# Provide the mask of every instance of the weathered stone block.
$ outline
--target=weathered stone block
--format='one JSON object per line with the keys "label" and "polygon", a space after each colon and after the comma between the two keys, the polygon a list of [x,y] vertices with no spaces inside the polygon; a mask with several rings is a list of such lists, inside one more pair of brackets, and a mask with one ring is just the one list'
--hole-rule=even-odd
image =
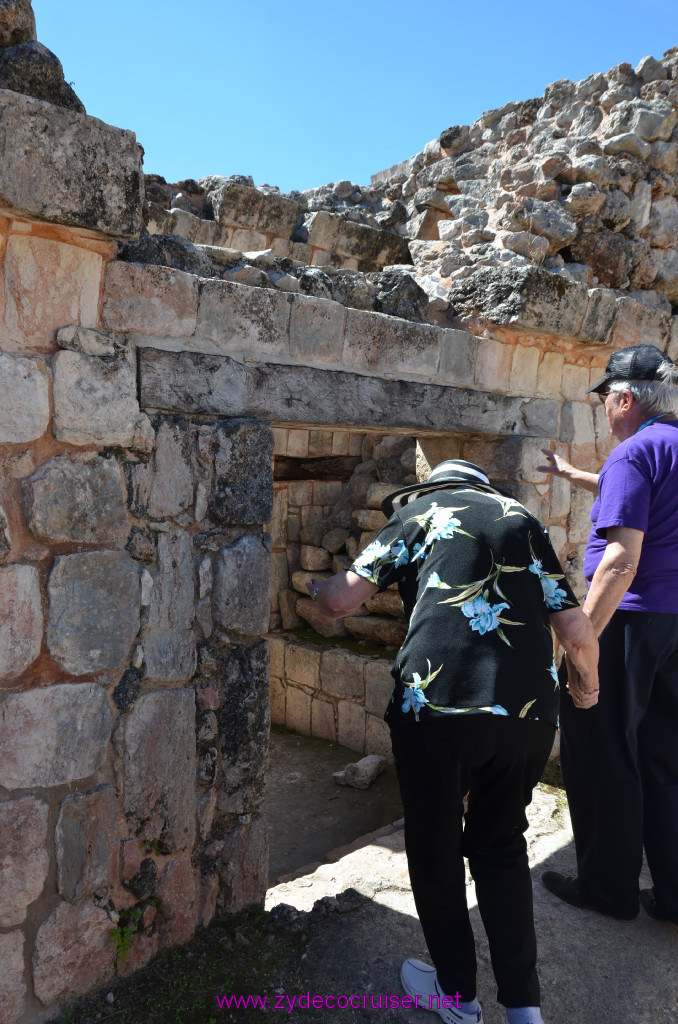
{"label": "weathered stone block", "polygon": [[562,392],[564,397],[574,401],[578,401],[584,398],[588,389],[589,383],[589,379],[588,368],[571,364],[565,364],[563,369],[562,384]]}
{"label": "weathered stone block", "polygon": [[0,1024],[13,1024],[22,1017],[26,992],[26,985],[23,950],[24,942],[24,936],[21,930],[0,934],[0,962],[4,966],[0,976]]}
{"label": "weathered stone block", "polygon": [[365,708],[370,713],[383,716],[391,698],[394,685],[394,680],[391,674],[391,663],[387,661],[370,659],[365,661],[364,675],[365,679]]}
{"label": "weathered stone block", "polygon": [[274,357],[289,354],[289,325],[292,296],[278,291],[254,289],[242,284],[216,280],[202,282],[197,322],[196,335],[214,343],[220,350],[244,353],[248,356]]}
{"label": "weathered stone block", "polygon": [[[142,149],[137,143],[134,133],[110,126],[94,118],[8,90],[1,90],[0,95],[0,149],[5,155],[0,172],[0,190],[6,205],[21,213],[54,223],[88,228],[115,237],[136,237],[141,227],[141,173]],[[31,155],[30,175],[26,173],[26,153]]]}
{"label": "weathered stone block", "polygon": [[[64,243],[33,236],[11,235],[8,241],[4,264],[4,285],[6,298],[5,321],[6,331],[1,334],[0,348],[44,351],[53,348],[57,330],[62,324],[77,321],[86,326],[93,326],[97,323],[99,289],[103,263],[99,254]],[[0,110],[5,92],[0,89]]]}
{"label": "weathered stone block", "polygon": [[512,359],[509,384],[512,391],[533,396],[536,389],[540,352],[538,348],[516,345]]}
{"label": "weathered stone block", "polygon": [[130,526],[126,510],[120,469],[116,459],[89,455],[57,456],[44,464],[24,484],[24,499],[29,528],[38,538],[56,543],[72,541],[104,544],[125,545]]}
{"label": "weathered stone block", "polygon": [[327,650],[322,653],[320,672],[320,683],[322,690],[336,696],[357,698],[362,700],[365,695],[364,670],[365,666],[365,658],[343,650],[336,650]]}
{"label": "weathered stone block", "polygon": [[327,701],[313,698],[311,704],[311,735],[325,739],[331,742],[336,742],[337,736],[337,731],[335,705]]}
{"label": "weathered stone block", "polygon": [[46,881],[49,865],[47,846],[48,805],[32,796],[0,804],[0,926],[5,928],[21,924],[25,918],[28,905],[38,898]]}
{"label": "weathered stone block", "polygon": [[223,913],[230,914],[250,906],[262,906],[268,885],[268,868],[269,862],[268,829],[264,816],[256,816],[246,824],[239,825],[227,838],[223,849],[219,868],[220,888],[218,907]]}
{"label": "weathered stone block", "polygon": [[64,670],[76,676],[92,672],[121,669],[129,657],[131,646],[139,630],[139,610],[140,590],[138,566],[125,552],[98,551],[57,556],[48,580],[49,607],[47,634],[47,644],[51,655]]}
{"label": "weathered stone block", "polygon": [[302,569],[312,572],[326,570],[330,568],[331,562],[331,554],[323,548],[302,543],[300,553],[300,560]]}
{"label": "weathered stone block", "polygon": [[374,754],[383,756],[392,759],[392,751],[390,730],[383,718],[372,715],[367,715],[365,719],[365,737],[364,750],[366,754]]}
{"label": "weathered stone block", "polygon": [[493,323],[543,334],[555,334],[567,337],[574,336],[580,330],[588,300],[586,285],[574,283],[537,267],[507,269],[483,268],[466,278],[453,282],[450,291],[450,301],[457,312],[477,310]]}
{"label": "weathered stone block", "polygon": [[6,679],[19,675],[32,664],[39,655],[42,643],[43,617],[38,571],[34,566],[14,564],[0,568],[0,679]]}
{"label": "weathered stone block", "polygon": [[57,439],[76,445],[100,445],[128,447],[132,442],[140,411],[136,393],[136,376],[134,367],[126,359],[106,360],[69,351],[60,351],[54,359],[54,434]]}
{"label": "weathered stone block", "polygon": [[483,339],[479,344],[476,362],[476,378],[480,386],[489,390],[503,391],[508,389],[511,366],[512,352],[510,347],[502,342],[488,339]]}
{"label": "weathered stone block", "polygon": [[285,239],[289,239],[293,233],[299,216],[302,211],[302,207],[294,201],[280,196],[263,194],[256,223],[257,229],[267,235]]}
{"label": "weathered stone block", "polygon": [[76,902],[85,897],[92,896],[99,890],[112,888],[118,880],[120,867],[120,830],[117,818],[117,802],[115,788],[105,784],[87,792],[68,796],[62,801],[55,834],[55,843],[57,862],[57,887],[61,896],[69,902]]}
{"label": "weathered stone block", "polygon": [[31,7],[31,0],[4,0],[0,9],[0,49],[4,49],[18,45],[27,41],[36,39],[36,30],[35,17]]}
{"label": "weathered stone block", "polygon": [[271,575],[270,537],[249,534],[244,536],[230,547],[221,549],[216,561],[213,595],[213,614],[215,621],[225,629],[251,635],[265,634],[268,626],[270,581]]}
{"label": "weathered stone block", "polygon": [[225,699],[219,713],[219,727],[223,768],[223,777],[219,799],[219,810],[224,813],[240,814],[258,811],[263,799],[267,764],[270,722],[269,707],[269,668],[267,643],[263,641],[248,647],[232,647],[223,659],[221,679]]}
{"label": "weathered stone block", "polygon": [[235,420],[220,425],[214,432],[218,445],[214,460],[214,480],[208,507],[211,518],[220,524],[261,524],[267,522],[271,516],[273,498],[273,487],[271,467],[273,436],[267,424],[249,421]]}
{"label": "weathered stone block", "polygon": [[364,639],[376,642],[392,648],[399,648],[405,638],[406,628],[404,623],[400,623],[393,619],[374,615],[361,616],[351,615],[344,620],[346,628],[350,634],[359,639]]}
{"label": "weathered stone block", "polygon": [[33,960],[33,978],[36,997],[45,1005],[83,994],[112,975],[115,955],[115,944],[110,940],[111,922],[105,910],[91,904],[72,905],[62,902],[40,928],[36,937]]}
{"label": "weathered stone block", "polygon": [[365,607],[368,612],[380,615],[387,615],[399,620],[404,620],[404,614],[402,601],[397,589],[393,590],[389,589],[383,592],[375,594],[365,602]]}
{"label": "weathered stone block", "polygon": [[346,628],[342,619],[331,618],[323,614],[315,603],[309,598],[300,598],[296,604],[296,612],[300,616],[317,632],[326,637],[337,637],[346,635]]}
{"label": "weathered stone block", "polygon": [[339,365],[342,361],[343,334],[346,309],[338,303],[326,299],[297,295],[292,299],[289,330],[289,350],[291,356],[305,363]]}
{"label": "weathered stone block", "polygon": [[124,809],[130,825],[139,836],[150,841],[158,840],[167,851],[190,850],[195,840],[196,818],[196,755],[195,698],[193,689],[159,691],[142,696],[126,717],[124,726]]}
{"label": "weathered stone block", "polygon": [[192,627],[194,611],[195,587],[193,575],[193,562],[190,536],[184,530],[174,529],[158,535],[158,567],[151,570],[153,585],[151,590],[147,622],[143,632],[145,678],[151,682],[178,682],[190,679],[195,671],[196,663],[195,637]]}
{"label": "weathered stone block", "polygon": [[176,516],[192,506],[194,489],[191,465],[191,440],[187,422],[183,420],[163,421],[157,432],[154,460],[154,470],[148,503],[148,512],[151,517],[158,518]]}
{"label": "weathered stone block", "polygon": [[49,424],[50,413],[49,394],[49,378],[42,365],[32,360],[0,354],[0,392],[4,398],[0,406],[0,443],[22,443],[34,440],[42,436]]}
{"label": "weathered stone block", "polygon": [[671,331],[671,314],[662,310],[652,308],[644,303],[636,301],[626,296],[620,296],[616,302],[616,318],[611,342],[615,348],[619,348],[644,343],[649,343],[664,351]]}
{"label": "weathered stone block", "polygon": [[605,130],[606,137],[613,137],[626,132],[634,133],[642,139],[649,141],[668,139],[676,122],[676,112],[670,103],[661,99],[647,100],[635,98],[617,103],[611,108]]}
{"label": "weathered stone block", "polygon": [[104,688],[94,683],[77,684],[54,684],[48,687],[4,695],[0,700],[0,786],[10,789],[64,785],[89,776],[99,768],[106,758],[112,719],[109,701]]}
{"label": "weathered stone block", "polygon": [[112,261],[107,264],[104,280],[102,315],[102,325],[113,330],[135,331],[139,333],[156,337],[189,337],[194,333],[197,321],[199,282],[197,276],[171,268],[155,265]]}
{"label": "weathered stone block", "polygon": [[588,291],[589,300],[583,322],[579,332],[578,340],[595,343],[604,344],[610,343],[617,313],[616,296],[609,288],[595,288]]}
{"label": "weathered stone block", "polygon": [[388,350],[390,331],[394,323],[399,323],[395,318],[362,310],[347,308],[346,313],[342,359],[342,365],[350,369],[354,369],[364,372],[380,373],[386,368],[388,360]]}
{"label": "weathered stone block", "polygon": [[678,303],[678,248],[654,249],[653,256],[658,269],[656,278],[653,283],[653,288],[665,293],[668,300],[674,305]]}
{"label": "weathered stone block", "polygon": [[344,700],[337,705],[337,742],[342,745],[360,753],[364,752],[365,738],[365,713],[363,707]]}
{"label": "weathered stone block", "polygon": [[285,657],[285,674],[287,679],[314,689],[320,688],[319,678],[321,651],[309,646],[287,643]]}
{"label": "weathered stone block", "polygon": [[295,686],[288,686],[286,690],[286,724],[288,728],[305,735],[311,735],[311,696]]}
{"label": "weathered stone block", "polygon": [[161,944],[165,946],[185,943],[191,938],[198,924],[199,903],[195,876],[189,855],[168,861],[164,866],[157,891],[157,895],[161,902],[162,912],[159,929]]}

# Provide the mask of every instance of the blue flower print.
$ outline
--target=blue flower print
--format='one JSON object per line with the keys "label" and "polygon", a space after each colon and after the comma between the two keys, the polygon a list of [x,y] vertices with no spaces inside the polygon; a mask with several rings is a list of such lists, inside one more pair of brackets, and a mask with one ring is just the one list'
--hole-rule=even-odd
{"label": "blue flower print", "polygon": [[480,596],[461,605],[461,611],[470,621],[471,629],[478,632],[481,636],[490,631],[497,629],[499,625],[498,613],[510,607],[507,603],[491,605],[484,597]]}
{"label": "blue flower print", "polygon": [[544,574],[542,565],[542,561],[537,559],[532,555],[532,564],[528,567],[529,571],[537,575],[541,578]]}
{"label": "blue flower print", "polygon": [[549,671],[557,687],[559,682],[557,668],[554,660],[550,667]]}
{"label": "blue flower print", "polygon": [[390,548],[390,554],[395,560],[395,568],[405,564],[409,561],[409,553],[405,544],[404,540],[400,540],[397,545]]}
{"label": "blue flower print", "polygon": [[541,576],[540,581],[547,607],[551,611],[561,610],[564,601],[567,597],[566,591],[558,587],[558,582],[547,576]]}
{"label": "blue flower print", "polygon": [[426,550],[426,546],[420,543],[416,543],[413,547],[413,561],[420,559],[424,561],[428,555],[428,551]]}
{"label": "blue flower print", "polygon": [[508,712],[503,706],[499,705],[494,705],[489,708],[490,712],[494,715],[507,716],[508,718]]}
{"label": "blue flower print", "polygon": [[429,702],[422,690],[416,685],[406,685],[402,707],[402,712],[407,712],[411,709],[417,714],[422,707]]}
{"label": "blue flower print", "polygon": [[434,588],[439,589],[451,589],[449,585],[442,581],[438,573],[434,571],[428,578],[424,589]]}

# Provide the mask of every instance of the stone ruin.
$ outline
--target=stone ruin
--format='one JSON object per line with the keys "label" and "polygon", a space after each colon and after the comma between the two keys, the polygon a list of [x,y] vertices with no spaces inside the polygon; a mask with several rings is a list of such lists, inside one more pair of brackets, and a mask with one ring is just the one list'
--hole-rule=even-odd
{"label": "stone ruin", "polygon": [[[484,113],[473,125],[448,128],[419,154],[359,187],[348,182],[288,195],[239,175],[171,184],[144,172],[135,136],[90,117],[65,82],[58,59],[37,42],[29,0],[0,3],[0,260],[0,963],[0,1024],[35,1021],[113,976],[131,973],[214,918],[262,901],[267,883],[267,831],[261,811],[270,719],[371,754],[389,749],[381,717],[390,689],[389,654],[403,633],[402,612],[390,591],[343,624],[324,621],[304,595],[305,574],[342,569],[382,523],[378,500],[389,487],[418,478],[443,457],[460,456],[479,462],[545,521],[570,577],[578,583],[590,498],[538,473],[541,447],[551,442],[576,464],[598,465],[611,445],[601,408],[585,397],[613,348],[645,340],[678,355],[678,129],[678,49],[578,82],[556,81],[542,97]],[[128,957],[119,956],[121,932],[132,938]]]}

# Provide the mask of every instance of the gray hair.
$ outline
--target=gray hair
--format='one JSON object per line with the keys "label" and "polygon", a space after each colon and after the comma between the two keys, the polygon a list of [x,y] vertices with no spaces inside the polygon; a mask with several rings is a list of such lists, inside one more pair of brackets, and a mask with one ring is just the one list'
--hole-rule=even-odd
{"label": "gray hair", "polygon": [[647,417],[660,416],[669,416],[678,419],[678,372],[672,362],[667,359],[659,371],[660,379],[653,381],[623,380],[611,382],[608,391],[618,393],[628,388],[637,403],[642,414]]}

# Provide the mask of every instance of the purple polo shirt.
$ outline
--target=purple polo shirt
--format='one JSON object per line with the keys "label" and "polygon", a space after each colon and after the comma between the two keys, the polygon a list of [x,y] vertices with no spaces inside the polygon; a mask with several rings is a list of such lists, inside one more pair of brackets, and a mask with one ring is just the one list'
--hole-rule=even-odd
{"label": "purple polo shirt", "polygon": [[644,535],[640,561],[634,581],[619,605],[620,609],[656,612],[678,613],[678,421],[652,423],[618,445],[604,464],[600,475],[599,494],[591,510],[592,529],[588,540],[584,563],[584,574],[590,582],[605,550],[607,527],[620,526],[642,530]]}

